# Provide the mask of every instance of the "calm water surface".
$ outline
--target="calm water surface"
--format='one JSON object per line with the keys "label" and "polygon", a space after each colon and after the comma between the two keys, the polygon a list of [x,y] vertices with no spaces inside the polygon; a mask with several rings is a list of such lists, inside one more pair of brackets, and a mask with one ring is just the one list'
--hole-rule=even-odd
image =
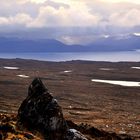
{"label": "calm water surface", "polygon": [[68,53],[0,53],[0,58],[15,58],[32,59],[37,60],[54,61],[63,61],[78,60],[82,60],[99,61],[109,61],[113,62],[124,61],[140,61],[140,51],[129,51],[125,52],[88,52]]}

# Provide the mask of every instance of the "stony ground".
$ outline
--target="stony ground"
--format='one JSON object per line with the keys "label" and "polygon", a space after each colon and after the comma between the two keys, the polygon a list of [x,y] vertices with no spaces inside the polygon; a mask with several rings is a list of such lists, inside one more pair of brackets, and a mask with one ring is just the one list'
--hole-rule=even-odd
{"label": "stony ground", "polygon": [[[16,114],[8,115],[10,114],[0,114],[0,139],[3,140],[45,140],[45,139],[38,131],[32,130],[30,131],[24,128],[18,128],[16,124],[17,123],[17,119]],[[114,133],[109,133],[102,130],[98,130],[98,129],[86,124],[81,123],[83,124],[78,125],[69,120],[67,120],[69,127],[70,128],[76,129],[84,134],[88,140],[134,140],[135,138],[131,136],[127,135],[118,135]]]}
{"label": "stony ground", "polygon": [[[138,139],[140,138],[140,87],[126,87],[114,85],[99,83],[91,82],[91,79],[125,80],[132,81],[140,81],[140,70],[136,69],[132,69],[131,67],[140,67],[140,63],[118,63],[96,62],[76,61],[56,63],[50,62],[44,62],[28,60],[22,60],[18,59],[14,60],[5,60],[1,59],[0,62],[0,113],[16,114],[19,107],[21,103],[27,95],[27,89],[33,78],[37,76],[41,77],[43,81],[53,95],[55,97],[56,97],[60,105],[62,106],[64,115],[66,119],[70,119],[74,122],[78,124],[84,123],[109,132],[114,132],[118,134],[128,134]],[[17,70],[13,70],[5,69],[4,66],[19,67]],[[19,77],[16,75],[24,75],[23,74],[27,75],[30,77],[26,78]],[[111,70],[101,70],[101,68],[107,68]]]}
{"label": "stony ground", "polygon": [[26,140],[30,139],[35,140],[39,140],[43,139],[41,137],[41,135],[37,136],[38,135],[37,133],[35,134],[32,133],[24,129],[25,130],[18,130],[18,128],[16,126],[16,121],[17,119],[15,114],[11,115],[5,114],[0,114],[0,139],[3,140]]}

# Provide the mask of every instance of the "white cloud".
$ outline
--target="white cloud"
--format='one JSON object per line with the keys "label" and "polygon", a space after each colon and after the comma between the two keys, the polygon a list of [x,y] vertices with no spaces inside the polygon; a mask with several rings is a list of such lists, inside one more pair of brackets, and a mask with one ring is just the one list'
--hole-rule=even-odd
{"label": "white cloud", "polygon": [[26,25],[33,20],[32,19],[29,15],[23,13],[19,13],[21,14],[18,14],[14,17],[10,17],[9,19],[14,25],[14,23],[17,24],[21,24]]}
{"label": "white cloud", "polygon": [[45,0],[30,0],[31,2],[38,3],[43,3],[47,1]]}
{"label": "white cloud", "polygon": [[[56,27],[59,31],[53,29],[55,35],[70,43],[76,38],[75,42],[79,40],[80,42],[86,35],[89,41],[91,39],[98,34],[102,35],[105,34],[110,34],[116,32],[122,33],[126,27],[128,32],[132,30],[135,26],[140,26],[140,17],[139,19],[140,11],[140,0],[134,0],[132,1],[128,0],[1,0],[0,17],[0,31],[8,31],[10,28],[12,31],[18,28],[28,30],[33,28],[37,28],[41,31],[45,31],[42,29],[48,27],[49,29]],[[62,27],[69,28],[68,32],[60,31]],[[140,32],[138,31],[132,31],[135,32]],[[76,34],[78,36],[73,36]],[[51,33],[50,29],[49,33]],[[69,38],[69,34],[71,34],[70,36]],[[77,28],[74,27],[81,27]]]}
{"label": "white cloud", "polygon": [[138,36],[140,36],[140,33],[133,33],[133,35]]}
{"label": "white cloud", "polygon": [[139,16],[140,14],[140,10],[134,9],[132,9],[126,12],[120,12],[114,13],[110,16],[109,21],[111,25],[119,26],[124,27],[131,27],[135,26],[140,25],[140,20]]}
{"label": "white cloud", "polygon": [[34,3],[38,4],[46,2],[48,0],[19,0],[21,1],[16,1],[20,4],[24,4],[29,2],[30,3]]}
{"label": "white cloud", "polygon": [[8,19],[4,17],[0,17],[0,25],[5,25],[9,24],[9,23]]}
{"label": "white cloud", "polygon": [[140,0],[100,0],[104,2],[117,3],[129,3],[140,4]]}
{"label": "white cloud", "polygon": [[[0,25],[4,26],[10,24],[21,24],[29,28],[36,27],[56,27],[63,26],[67,27],[72,26],[78,26],[82,27],[91,26],[95,26],[99,25],[104,28],[107,26],[131,27],[138,26],[140,25],[140,18],[138,18],[140,14],[140,9],[139,0],[132,0],[134,1],[126,0],[93,0],[95,1],[87,0],[76,0],[78,1],[72,0],[18,0],[2,0],[1,2],[0,17]],[[68,6],[67,7],[62,4],[67,4]],[[134,4],[130,4],[130,2],[132,3]]]}
{"label": "white cloud", "polygon": [[64,36],[59,37],[56,39],[66,44],[72,45],[73,44],[81,44],[82,41],[82,45],[86,45],[90,42],[92,42],[96,40],[97,38],[97,36],[93,35],[81,35],[75,36],[77,35],[73,36],[75,35],[71,36],[66,35]]}
{"label": "white cloud", "polygon": [[68,7],[70,8],[61,7],[57,9],[53,7],[49,6],[44,6],[40,7],[39,13],[36,19],[30,24],[28,25],[31,27],[39,27],[46,26],[44,27],[57,26],[93,26],[98,24],[100,20],[100,16],[98,15],[94,15],[89,12],[87,7],[84,5],[76,5],[78,6]]}
{"label": "white cloud", "polygon": [[22,25],[26,26],[28,23],[32,21],[32,19],[29,15],[22,13],[16,15],[15,16],[5,17],[0,17],[0,25],[11,25],[15,26],[18,25]]}

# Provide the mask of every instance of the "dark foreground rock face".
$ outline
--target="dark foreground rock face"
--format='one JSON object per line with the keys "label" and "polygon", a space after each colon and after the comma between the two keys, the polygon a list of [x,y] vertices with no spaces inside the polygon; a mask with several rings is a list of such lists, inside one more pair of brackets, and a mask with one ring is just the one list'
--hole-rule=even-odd
{"label": "dark foreground rock face", "polygon": [[42,81],[38,78],[35,78],[29,87],[28,91],[28,95],[21,105],[18,111],[18,113],[17,120],[18,118],[17,126],[20,128],[22,126],[29,129],[30,130],[38,130],[45,135],[45,139],[50,140],[87,140],[80,132],[73,129],[69,129],[65,120],[60,106],[58,105],[57,100],[53,98],[51,94],[49,93],[47,88],[43,85]]}

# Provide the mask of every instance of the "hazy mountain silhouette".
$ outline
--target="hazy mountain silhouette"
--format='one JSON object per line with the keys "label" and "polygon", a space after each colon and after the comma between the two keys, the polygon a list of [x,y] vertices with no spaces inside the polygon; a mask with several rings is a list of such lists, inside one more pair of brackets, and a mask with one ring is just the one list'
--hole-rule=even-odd
{"label": "hazy mountain silhouette", "polygon": [[116,36],[104,38],[103,37],[87,45],[67,45],[57,40],[53,39],[35,39],[37,40],[32,39],[28,40],[30,39],[13,38],[9,37],[0,37],[0,52],[76,52],[101,51],[129,51],[133,50],[140,49],[140,36],[132,35],[128,35],[130,36]]}

